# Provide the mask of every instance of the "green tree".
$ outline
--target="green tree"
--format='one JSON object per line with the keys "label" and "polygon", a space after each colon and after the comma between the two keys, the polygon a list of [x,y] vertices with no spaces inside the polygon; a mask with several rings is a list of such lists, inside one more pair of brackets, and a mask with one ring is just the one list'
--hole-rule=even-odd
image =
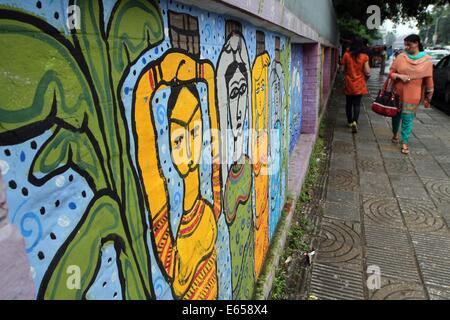
{"label": "green tree", "polygon": [[[423,23],[419,26],[420,30],[419,34],[424,41],[427,46],[433,45],[433,37],[436,31],[437,39],[436,44],[446,45],[450,45],[450,4],[445,6],[437,6],[432,9],[429,20]],[[438,25],[436,30],[436,24]]]}
{"label": "green tree", "polygon": [[403,0],[392,1],[376,0],[333,0],[333,2],[338,19],[340,30],[343,37],[350,35],[359,36],[369,40],[377,37],[376,30],[367,30],[366,21],[369,16],[366,11],[370,5],[376,5],[380,7],[381,11],[381,25],[387,18],[396,23],[404,21],[411,18],[415,18],[419,25],[429,22],[431,16],[427,11],[428,5],[434,5],[438,7],[442,6],[450,2],[450,0],[419,0],[415,1]]}

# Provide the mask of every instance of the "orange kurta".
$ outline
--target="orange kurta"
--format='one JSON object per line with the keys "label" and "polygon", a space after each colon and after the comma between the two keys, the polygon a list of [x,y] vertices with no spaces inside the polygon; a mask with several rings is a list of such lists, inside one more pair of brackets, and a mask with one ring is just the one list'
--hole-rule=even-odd
{"label": "orange kurta", "polygon": [[345,68],[345,78],[344,95],[363,95],[368,94],[368,89],[367,89],[364,71],[364,65],[369,59],[368,54],[359,54],[356,60],[350,52],[346,52],[343,57],[341,63]]}
{"label": "orange kurta", "polygon": [[400,97],[400,101],[402,108],[402,112],[411,113],[416,111],[420,103],[424,99],[424,90],[432,90],[434,86],[433,79],[433,66],[431,58],[429,55],[425,55],[425,56],[416,60],[410,59],[406,53],[401,53],[394,61],[390,69],[391,74],[396,73],[404,75],[408,75],[411,79],[411,81],[404,83],[398,79],[395,83],[395,88]]}

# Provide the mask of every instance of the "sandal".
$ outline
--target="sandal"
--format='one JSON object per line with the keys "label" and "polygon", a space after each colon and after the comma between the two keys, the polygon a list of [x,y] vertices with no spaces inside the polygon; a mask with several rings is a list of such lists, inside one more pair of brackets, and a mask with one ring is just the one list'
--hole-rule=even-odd
{"label": "sandal", "polygon": [[393,137],[391,140],[392,143],[397,144],[400,142],[400,138],[399,137],[395,138],[397,137]]}
{"label": "sandal", "polygon": [[402,154],[408,155],[409,153],[409,148],[406,144],[406,148],[405,146],[402,146],[401,153],[402,151]]}

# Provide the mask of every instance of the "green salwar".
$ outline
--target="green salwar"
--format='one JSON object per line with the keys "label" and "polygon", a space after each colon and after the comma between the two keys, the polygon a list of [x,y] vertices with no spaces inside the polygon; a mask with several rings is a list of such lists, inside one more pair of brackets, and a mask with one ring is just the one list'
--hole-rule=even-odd
{"label": "green salwar", "polygon": [[397,116],[392,118],[392,122],[393,132],[395,136],[398,132],[400,128],[400,122],[401,124],[401,139],[402,143],[407,144],[409,143],[409,139],[413,128],[413,122],[415,115],[414,113],[410,113],[400,112]]}

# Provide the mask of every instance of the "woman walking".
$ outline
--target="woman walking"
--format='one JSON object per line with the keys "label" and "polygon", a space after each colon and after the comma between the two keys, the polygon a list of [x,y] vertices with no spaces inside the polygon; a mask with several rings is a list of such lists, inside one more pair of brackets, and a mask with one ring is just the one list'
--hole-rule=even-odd
{"label": "woman walking", "polygon": [[430,56],[425,53],[419,36],[414,34],[404,38],[405,51],[398,56],[394,61],[390,70],[390,76],[395,82],[394,87],[400,98],[400,103],[401,111],[397,116],[392,119],[392,126],[393,134],[392,143],[400,143],[399,129],[401,123],[401,137],[402,147],[401,152],[404,154],[409,154],[409,149],[408,145],[413,126],[413,120],[416,114],[419,104],[423,101],[425,108],[430,108],[430,104],[432,97],[434,88],[433,79],[433,64]]}
{"label": "woman walking", "polygon": [[354,40],[351,45],[349,51],[344,54],[341,62],[341,66],[344,70],[345,78],[344,94],[346,95],[346,113],[349,127],[352,128],[353,133],[357,133],[357,125],[359,117],[361,101],[363,95],[368,94],[368,90],[366,84],[366,77],[370,76],[369,58],[365,51],[365,47],[362,41],[358,40]]}

